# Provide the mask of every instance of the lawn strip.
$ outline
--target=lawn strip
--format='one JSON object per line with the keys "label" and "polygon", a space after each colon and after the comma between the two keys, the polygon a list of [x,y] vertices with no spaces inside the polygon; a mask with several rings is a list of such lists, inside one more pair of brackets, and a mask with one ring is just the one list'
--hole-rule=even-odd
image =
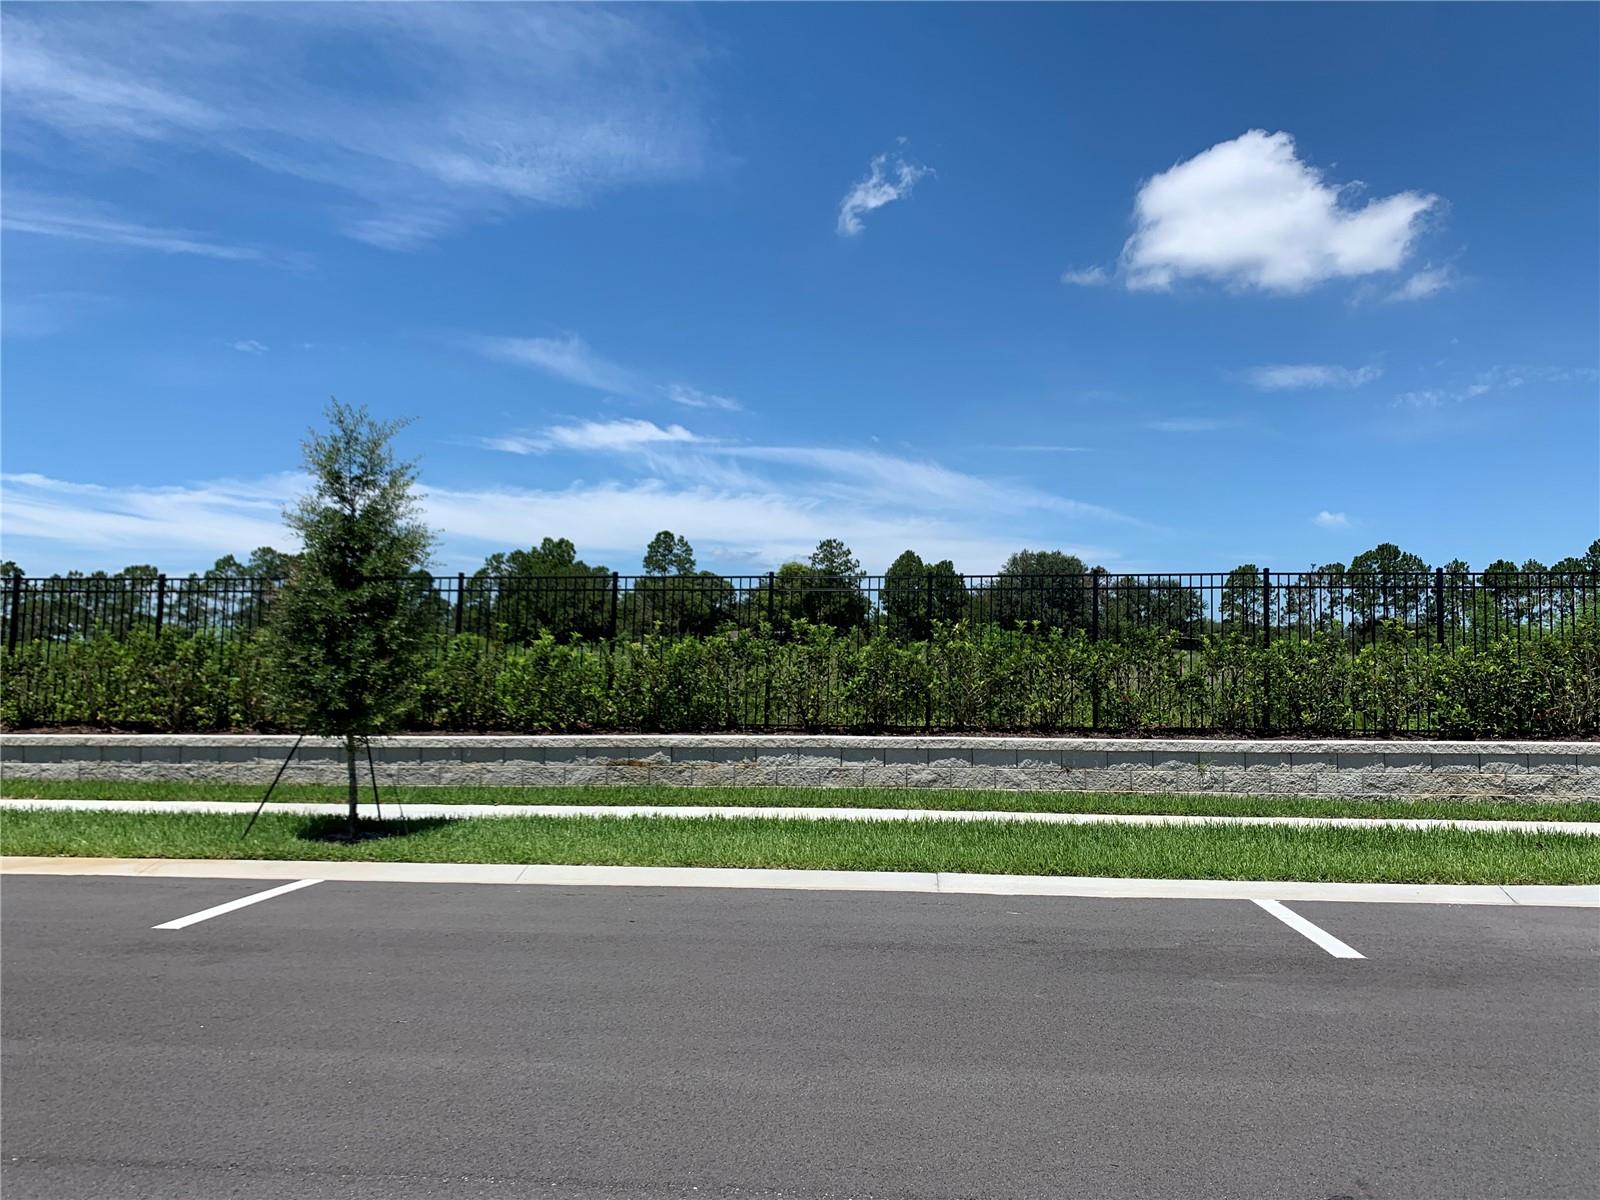
{"label": "lawn strip", "polygon": [[[382,802],[442,804],[817,807],[1080,813],[1115,815],[1285,816],[1474,820],[1600,821],[1600,801],[1515,801],[1459,799],[1341,799],[1325,797],[1227,795],[1191,795],[869,788],[693,787],[639,785],[614,787],[508,787],[492,786],[382,787]],[[0,779],[0,798],[163,801],[174,800],[259,802],[266,787],[262,784],[18,779]],[[275,802],[344,803],[347,794],[343,786],[281,783],[272,795]],[[370,791],[363,791],[363,804],[371,800]]]}
{"label": "lawn strip", "polygon": [[1529,884],[1600,884],[1600,848],[1595,839],[1558,834],[1275,827],[1136,827],[1113,825],[1042,826],[999,823],[780,821],[755,818],[587,817],[527,817],[490,821],[411,820],[363,821],[373,836],[352,845],[328,840],[343,828],[343,819],[266,814],[242,841],[243,815],[10,811],[0,814],[0,851],[8,855],[743,867],[1131,877],[1422,883]]}

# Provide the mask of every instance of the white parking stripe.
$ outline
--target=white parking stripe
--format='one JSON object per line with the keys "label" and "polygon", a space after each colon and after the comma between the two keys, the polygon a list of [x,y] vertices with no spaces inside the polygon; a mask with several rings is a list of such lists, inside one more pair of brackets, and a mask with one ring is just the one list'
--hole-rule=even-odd
{"label": "white parking stripe", "polygon": [[235,900],[154,926],[155,930],[173,930],[182,929],[199,922],[291,892],[308,887],[322,881],[315,879],[303,879]]}
{"label": "white parking stripe", "polygon": [[1255,904],[1318,945],[1333,957],[1349,959],[1365,959],[1363,955],[1336,937],[1291,910],[1276,899],[1253,899]]}

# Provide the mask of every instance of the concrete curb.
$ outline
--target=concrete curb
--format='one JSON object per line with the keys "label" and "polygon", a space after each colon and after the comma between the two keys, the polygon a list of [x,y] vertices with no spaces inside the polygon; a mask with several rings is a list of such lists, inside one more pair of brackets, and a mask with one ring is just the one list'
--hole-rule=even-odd
{"label": "concrete curb", "polygon": [[[1600,836],[1600,822],[1518,821],[1508,820],[1195,815],[1191,814],[1102,814],[964,810],[757,806],[543,805],[410,804],[390,804],[391,815],[413,820],[583,816],[618,819],[638,817],[697,818],[755,818],[784,820],[1010,822],[1049,824],[1117,824],[1147,826],[1269,826],[1315,828],[1436,830],[1453,829],[1475,832],[1514,832]],[[149,801],[0,798],[0,810],[202,813],[244,815],[254,811],[254,803],[235,801]],[[294,815],[343,816],[347,809],[336,803],[267,803],[263,812]]]}
{"label": "concrete curb", "polygon": [[178,860],[0,856],[0,876],[28,875],[287,880],[311,878],[328,881],[453,884],[501,884],[579,887],[710,888],[1103,898],[1311,901],[1600,908],[1600,886],[1435,885],[1020,876],[943,873],[562,865],[374,863],[291,860]]}

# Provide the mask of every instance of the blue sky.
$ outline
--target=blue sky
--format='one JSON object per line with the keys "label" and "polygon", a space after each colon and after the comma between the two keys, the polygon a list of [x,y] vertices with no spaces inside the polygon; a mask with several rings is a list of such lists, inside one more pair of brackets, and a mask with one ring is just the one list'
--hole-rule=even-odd
{"label": "blue sky", "polygon": [[433,7],[4,5],[3,553],[34,572],[151,562],[181,572],[266,542],[288,548],[277,514],[297,489],[298,440],[331,395],[414,421],[401,440],[420,460],[442,570],[473,569],[489,552],[567,535],[586,559],[628,571],[656,528],[686,534],[707,566],[760,572],[838,535],[876,572],[904,548],[986,572],[1019,547],[1069,549],[1115,570],[1301,569],[1392,540],[1434,562],[1578,554],[1600,531],[1600,14],[1594,5]]}

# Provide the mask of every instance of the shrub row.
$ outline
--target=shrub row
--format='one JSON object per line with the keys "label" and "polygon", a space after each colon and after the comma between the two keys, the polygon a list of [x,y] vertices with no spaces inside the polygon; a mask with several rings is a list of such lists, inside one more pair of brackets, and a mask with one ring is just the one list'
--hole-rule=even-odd
{"label": "shrub row", "polygon": [[[560,643],[549,637],[513,648],[465,636],[442,641],[418,684],[407,727],[414,730],[561,732],[600,730],[683,732],[761,728],[879,730],[932,728],[1001,731],[1263,731],[1314,735],[1424,731],[1447,736],[1588,736],[1600,733],[1600,628],[1588,621],[1563,634],[1510,636],[1477,647],[1438,648],[1395,626],[1358,651],[1333,633],[1264,645],[1241,638],[1208,639],[1198,649],[1182,649],[1172,633],[1096,644],[1079,632],[1028,633],[955,623],[919,643],[851,637],[822,626],[804,626],[784,640],[742,632],[606,644]],[[26,644],[1,657],[0,720],[7,728],[89,726],[161,732],[276,729],[282,724],[264,643],[139,633],[124,639],[105,637],[53,645]]]}

